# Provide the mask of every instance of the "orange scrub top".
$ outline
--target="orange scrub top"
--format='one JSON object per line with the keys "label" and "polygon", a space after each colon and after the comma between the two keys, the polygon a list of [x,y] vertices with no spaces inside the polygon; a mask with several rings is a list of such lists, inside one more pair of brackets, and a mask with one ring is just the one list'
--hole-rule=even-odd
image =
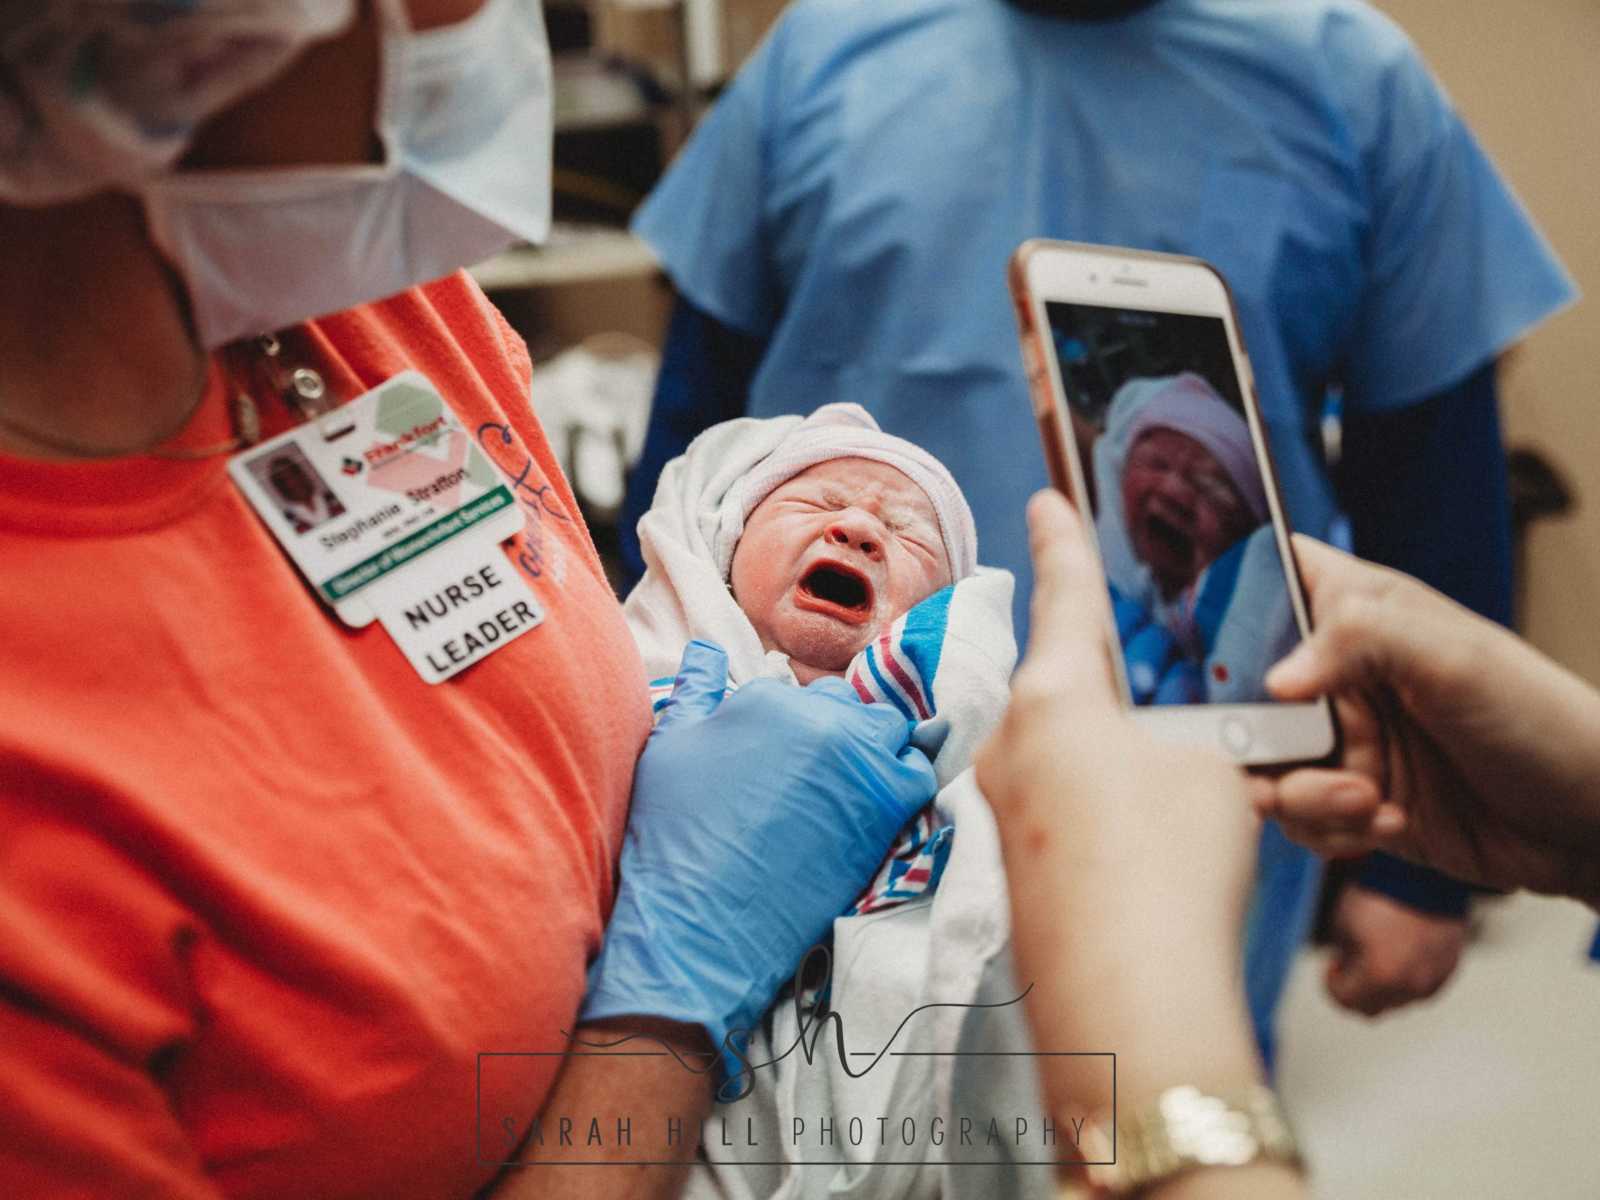
{"label": "orange scrub top", "polygon": [[[319,603],[225,473],[225,453],[190,460],[144,457],[100,463],[0,460],[0,1196],[466,1197],[483,1184],[550,1089],[558,1058],[496,1058],[478,1132],[478,1053],[560,1049],[609,910],[633,767],[650,725],[643,669],[568,488],[530,410],[527,350],[472,282],[462,275],[311,324],[312,365],[347,399],[410,367],[426,373],[518,486],[526,527],[506,552],[547,610],[544,623],[442,685],[424,684],[379,624],[351,631]],[[231,437],[225,376],[214,364],[204,400],[178,444],[200,449]],[[265,437],[294,423],[280,400],[259,396]]]}

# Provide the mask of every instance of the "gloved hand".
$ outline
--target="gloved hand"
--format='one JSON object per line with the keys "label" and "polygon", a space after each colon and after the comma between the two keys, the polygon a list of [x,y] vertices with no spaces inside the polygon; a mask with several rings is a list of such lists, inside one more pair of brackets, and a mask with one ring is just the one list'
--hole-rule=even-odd
{"label": "gloved hand", "polygon": [[698,640],[687,645],[671,696],[639,760],[621,860],[621,883],[601,954],[591,968],[581,1020],[644,1014],[703,1027],[718,1051],[741,1048],[781,985],[868,881],[896,834],[936,793],[935,775],[925,756],[907,743],[912,727],[890,705],[862,704],[844,680],[828,677],[802,689],[771,679],[756,679],[725,700],[727,659],[721,648]]}

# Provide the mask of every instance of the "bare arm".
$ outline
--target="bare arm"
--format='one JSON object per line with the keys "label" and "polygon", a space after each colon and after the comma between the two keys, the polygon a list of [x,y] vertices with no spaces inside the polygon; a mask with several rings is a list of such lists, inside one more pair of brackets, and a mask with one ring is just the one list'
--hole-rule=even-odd
{"label": "bare arm", "polygon": [[1147,1190],[1144,1195],[1151,1200],[1294,1200],[1311,1196],[1302,1179],[1288,1168],[1270,1164],[1256,1164],[1245,1167],[1194,1172],[1174,1179],[1167,1183]]}
{"label": "bare arm", "polygon": [[[492,1194],[494,1200],[560,1200],[602,1196],[612,1200],[668,1200],[681,1194],[713,1096],[711,1075],[700,1070],[709,1061],[709,1044],[702,1030],[640,1017],[580,1027],[577,1035],[585,1042],[624,1042],[611,1050],[576,1044],[581,1053],[568,1058],[542,1111],[517,1154],[518,1164],[505,1170]],[[660,1043],[672,1047],[695,1071],[678,1062]]]}
{"label": "bare arm", "polygon": [[[1030,641],[1002,727],[978,757],[978,780],[996,813],[1012,898],[1013,939],[1019,979],[1033,984],[1027,1011],[1039,1045],[1116,1051],[1115,1107],[1120,1116],[1148,1108],[1169,1088],[1187,1084],[1212,1097],[1236,1094],[1263,1082],[1243,995],[1240,941],[1260,825],[1250,815],[1243,776],[1230,764],[1208,752],[1155,741],[1124,711],[1116,696],[1109,667],[1103,584],[1080,524],[1061,496],[1036,496],[1029,512],[1036,576]],[[1291,1168],[1265,1164],[1192,1171],[1140,1193],[1163,1200],[1288,1200],[1308,1194]],[[1042,1059],[1046,1093],[1055,1112],[1105,1114],[1113,1108],[1112,1078],[1077,1058]]]}

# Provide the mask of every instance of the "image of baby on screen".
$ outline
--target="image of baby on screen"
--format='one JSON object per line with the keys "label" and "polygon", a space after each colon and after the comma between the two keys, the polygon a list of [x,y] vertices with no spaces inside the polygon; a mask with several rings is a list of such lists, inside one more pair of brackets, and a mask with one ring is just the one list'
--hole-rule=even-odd
{"label": "image of baby on screen", "polygon": [[1087,487],[1132,701],[1140,705],[1266,702],[1265,674],[1299,639],[1298,627],[1271,518],[1266,474],[1257,456],[1226,327],[1218,316],[1049,301],[1045,304],[1077,453]]}
{"label": "image of baby on screen", "polygon": [[1251,435],[1244,414],[1195,372],[1184,372],[1170,376],[1128,379],[1115,392],[1091,457],[1098,540],[1108,579],[1128,681],[1136,704],[1247,702],[1266,699],[1262,679],[1267,668],[1293,646],[1298,636]]}

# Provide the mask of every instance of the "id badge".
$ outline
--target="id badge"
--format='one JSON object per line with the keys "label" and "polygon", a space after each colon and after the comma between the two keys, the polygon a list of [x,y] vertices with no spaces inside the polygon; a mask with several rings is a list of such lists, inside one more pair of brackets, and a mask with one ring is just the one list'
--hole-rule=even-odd
{"label": "id badge", "polygon": [[362,593],[398,648],[425,682],[435,685],[455,675],[542,623],[546,612],[501,545],[470,536],[456,538],[404,570],[389,575]]}
{"label": "id badge", "polygon": [[494,547],[522,529],[523,519],[505,480],[430,380],[418,371],[407,371],[321,417],[238,453],[227,463],[231,477],[313,589],[349,625],[360,628],[375,618],[367,590],[433,551],[466,535],[476,545]]}

